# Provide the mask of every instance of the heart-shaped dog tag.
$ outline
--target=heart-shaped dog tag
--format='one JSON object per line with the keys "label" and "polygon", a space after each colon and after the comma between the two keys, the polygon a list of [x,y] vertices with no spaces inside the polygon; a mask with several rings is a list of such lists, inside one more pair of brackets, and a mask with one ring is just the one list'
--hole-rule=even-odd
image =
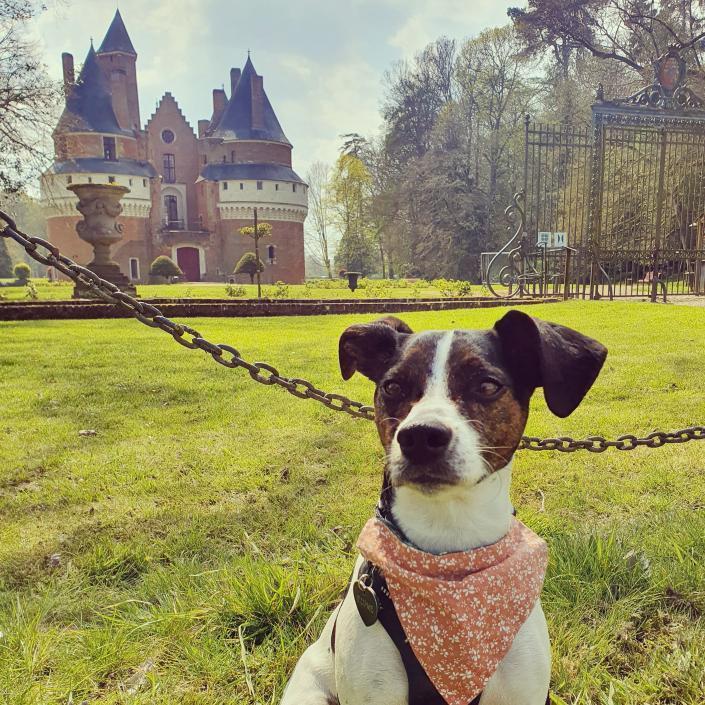
{"label": "heart-shaped dog tag", "polygon": [[363,622],[367,626],[371,626],[377,621],[379,608],[378,601],[374,590],[364,580],[369,580],[369,576],[364,575],[353,584],[353,594],[359,614]]}

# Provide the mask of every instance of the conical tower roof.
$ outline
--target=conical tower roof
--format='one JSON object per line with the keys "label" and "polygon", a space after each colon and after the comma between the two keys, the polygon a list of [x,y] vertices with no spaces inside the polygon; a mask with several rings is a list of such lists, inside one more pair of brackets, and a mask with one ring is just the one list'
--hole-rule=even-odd
{"label": "conical tower roof", "polygon": [[277,142],[290,145],[282,129],[266,94],[261,86],[261,78],[257,74],[249,55],[246,63],[236,87],[216,127],[210,136],[228,141],[235,140],[260,140]]}
{"label": "conical tower roof", "polygon": [[103,40],[98,50],[99,53],[122,52],[136,56],[137,54],[132,43],[118,8]]}
{"label": "conical tower roof", "polygon": [[120,128],[113,109],[110,90],[103,72],[99,65],[95,51],[92,44],[77,81],[71,87],[66,100],[66,105],[56,128],[56,132],[97,132],[124,135],[133,134]]}

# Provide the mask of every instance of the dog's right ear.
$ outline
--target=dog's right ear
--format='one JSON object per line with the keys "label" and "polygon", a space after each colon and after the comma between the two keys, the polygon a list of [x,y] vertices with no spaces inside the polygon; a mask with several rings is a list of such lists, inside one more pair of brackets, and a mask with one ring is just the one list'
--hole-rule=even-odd
{"label": "dog's right ear", "polygon": [[358,324],[351,326],[344,331],[339,342],[339,360],[342,377],[347,381],[357,371],[375,382],[379,381],[396,360],[401,343],[406,336],[413,333],[408,325],[396,317],[390,316],[368,324]]}

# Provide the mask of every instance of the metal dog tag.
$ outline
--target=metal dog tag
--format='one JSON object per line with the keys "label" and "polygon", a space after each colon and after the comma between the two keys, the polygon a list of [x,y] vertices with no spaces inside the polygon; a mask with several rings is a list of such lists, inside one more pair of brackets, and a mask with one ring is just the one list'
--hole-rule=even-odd
{"label": "metal dog tag", "polygon": [[365,582],[369,577],[366,573],[353,583],[353,594],[359,614],[363,622],[367,626],[371,626],[377,621],[378,617],[379,605],[375,592],[372,587]]}

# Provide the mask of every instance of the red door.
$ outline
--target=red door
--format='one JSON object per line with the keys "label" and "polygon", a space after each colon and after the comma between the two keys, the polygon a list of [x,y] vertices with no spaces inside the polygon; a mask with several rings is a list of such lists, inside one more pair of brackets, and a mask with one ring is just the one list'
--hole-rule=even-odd
{"label": "red door", "polygon": [[200,281],[200,272],[199,253],[198,249],[191,247],[181,247],[177,249],[177,263],[184,274],[185,279],[193,282]]}

